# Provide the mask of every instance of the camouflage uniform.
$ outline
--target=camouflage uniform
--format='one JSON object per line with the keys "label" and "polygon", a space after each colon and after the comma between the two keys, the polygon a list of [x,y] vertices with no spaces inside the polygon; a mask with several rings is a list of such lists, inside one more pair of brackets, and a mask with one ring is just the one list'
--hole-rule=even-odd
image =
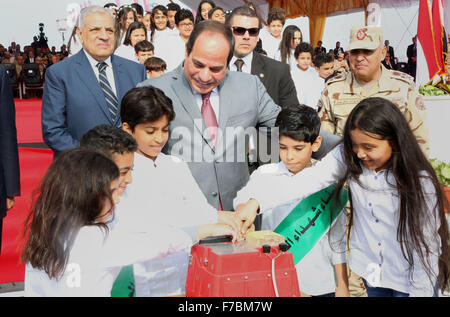
{"label": "camouflage uniform", "polygon": [[428,155],[429,151],[429,144],[428,131],[425,121],[425,110],[423,101],[414,82],[413,77],[403,72],[387,69],[381,64],[382,72],[377,84],[367,91],[364,90],[357,81],[354,74],[350,72],[338,75],[327,81],[325,89],[319,103],[320,110],[319,113],[322,123],[322,129],[326,130],[331,133],[342,136],[347,117],[353,109],[361,100],[371,97],[382,97],[387,99],[397,105],[404,115],[410,126],[412,131],[425,154]]}

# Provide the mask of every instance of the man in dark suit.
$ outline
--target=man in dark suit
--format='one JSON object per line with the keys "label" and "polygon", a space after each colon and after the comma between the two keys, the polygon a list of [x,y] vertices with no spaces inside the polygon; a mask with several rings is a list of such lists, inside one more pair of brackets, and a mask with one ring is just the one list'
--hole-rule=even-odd
{"label": "man in dark suit", "polygon": [[415,78],[416,76],[416,69],[417,61],[416,63],[417,55],[417,44],[416,46],[417,38],[417,34],[416,36],[412,38],[413,44],[409,45],[407,48],[408,68],[409,74]]}
{"label": "man in dark suit", "polygon": [[394,49],[390,44],[389,40],[385,40],[385,46],[390,57],[391,63],[395,63],[395,60]]}
{"label": "man in dark suit", "polygon": [[54,65],[46,71],[42,110],[42,119],[43,137],[46,144],[54,151],[55,155],[63,151],[79,146],[80,137],[89,130],[100,124],[106,124],[117,127],[121,126],[120,113],[120,103],[123,96],[131,89],[146,78],[145,68],[139,64],[114,55],[114,21],[110,12],[106,9],[96,6],[92,6],[83,9],[80,14],[80,26],[77,32],[82,43],[83,49],[72,57]]}
{"label": "man in dark suit", "polygon": [[390,53],[387,52],[385,58],[382,62],[383,65],[388,69],[393,70],[397,70],[397,66],[394,60],[390,57]]}
{"label": "man in dark suit", "polygon": [[8,76],[4,67],[0,66],[0,252],[1,254],[2,236],[2,223],[7,211],[13,207],[15,202],[14,197],[20,196],[20,177],[16,128],[15,123],[15,109],[13,95]]}

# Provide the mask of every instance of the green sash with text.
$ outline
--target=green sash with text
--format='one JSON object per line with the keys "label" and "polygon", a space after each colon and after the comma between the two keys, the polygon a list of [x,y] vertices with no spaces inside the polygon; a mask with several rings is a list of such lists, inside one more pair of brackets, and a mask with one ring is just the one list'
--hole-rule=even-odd
{"label": "green sash with text", "polygon": [[339,200],[332,194],[336,185],[336,183],[302,200],[278,226],[274,231],[275,232],[284,236],[286,242],[289,246],[289,250],[293,255],[295,265],[310,251],[329,229],[331,225],[343,209],[348,201],[348,192],[343,188],[339,194]]}

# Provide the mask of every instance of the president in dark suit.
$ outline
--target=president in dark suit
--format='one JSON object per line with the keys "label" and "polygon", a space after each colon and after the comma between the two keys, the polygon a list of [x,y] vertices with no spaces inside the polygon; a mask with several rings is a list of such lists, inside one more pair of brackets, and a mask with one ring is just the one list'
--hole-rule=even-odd
{"label": "president in dark suit", "polygon": [[15,108],[12,89],[10,85],[9,78],[4,67],[0,66],[0,251],[1,253],[2,235],[2,223],[7,211],[14,206],[14,197],[20,196],[20,177],[16,128],[15,123]]}
{"label": "president in dark suit", "polygon": [[79,140],[82,135],[97,125],[106,124],[117,127],[121,126],[120,111],[120,103],[123,96],[140,82],[146,79],[145,68],[137,63],[113,55],[115,30],[113,17],[108,10],[97,6],[90,6],[81,11],[79,21],[78,35],[81,41],[83,48],[80,52],[68,59],[54,65],[47,70],[44,88],[42,111],[42,121],[43,137],[46,144],[54,151],[55,155],[63,151],[79,146]]}

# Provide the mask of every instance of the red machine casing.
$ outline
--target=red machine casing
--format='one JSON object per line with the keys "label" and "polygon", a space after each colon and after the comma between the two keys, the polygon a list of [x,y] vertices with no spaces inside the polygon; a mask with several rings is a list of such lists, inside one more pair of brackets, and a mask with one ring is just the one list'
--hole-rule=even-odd
{"label": "red machine casing", "polygon": [[272,276],[272,259],[278,256],[275,260],[275,275],[279,297],[300,297],[297,274],[292,255],[289,251],[281,252],[279,247],[271,247],[271,253],[263,253],[262,248],[254,248],[243,242],[235,244],[229,243],[207,244],[199,244],[192,247],[186,283],[186,296],[191,297],[276,297]]}

